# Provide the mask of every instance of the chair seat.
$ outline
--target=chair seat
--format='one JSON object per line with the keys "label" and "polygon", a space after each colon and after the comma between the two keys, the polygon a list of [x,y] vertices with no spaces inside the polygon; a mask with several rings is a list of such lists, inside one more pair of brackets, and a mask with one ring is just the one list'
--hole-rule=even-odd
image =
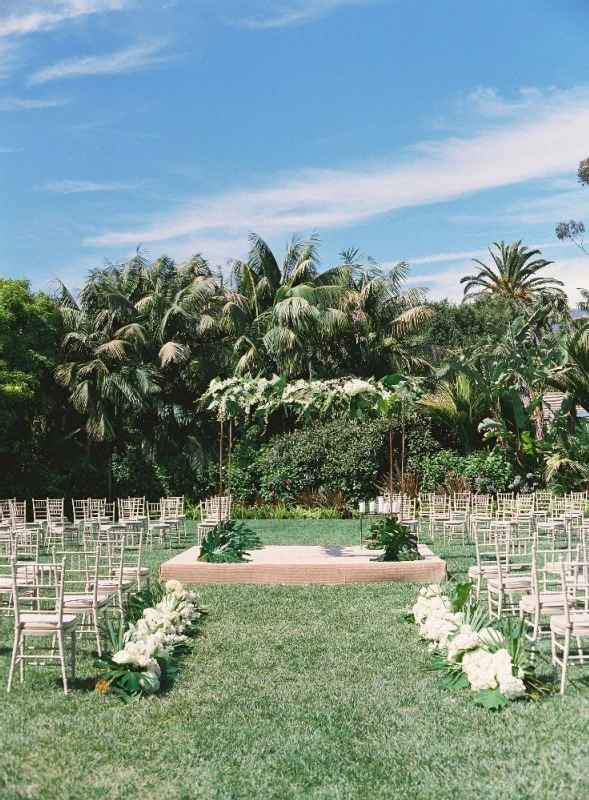
{"label": "chair seat", "polygon": [[477,578],[480,576],[498,576],[498,569],[496,565],[484,565],[479,568],[477,565],[472,565],[468,571],[468,578]]}
{"label": "chair seat", "polygon": [[[573,636],[589,636],[589,612],[570,612],[571,632]],[[556,633],[563,634],[567,631],[566,619],[564,615],[556,615],[551,617],[550,624],[550,629]]]}
{"label": "chair seat", "polygon": [[130,577],[134,577],[138,575],[144,576],[149,575],[150,571],[147,567],[136,568],[130,567],[124,567],[123,570],[123,578]]}
{"label": "chair seat", "polygon": [[502,589],[507,592],[511,592],[526,591],[531,588],[531,577],[522,576],[514,577],[508,577],[503,578],[501,582],[498,578],[491,578],[488,582],[488,587],[498,591]]}
{"label": "chair seat", "polygon": [[[98,588],[108,593],[110,593],[118,591],[119,585],[119,581],[116,579],[98,579]],[[124,591],[129,590],[131,586],[131,581],[124,578],[121,585],[121,589]],[[88,588],[91,590],[93,588],[93,584],[90,584]]]}
{"label": "chair seat", "polygon": [[[562,611],[566,601],[570,607],[573,602],[569,599],[565,599],[565,595],[555,592],[539,593],[540,614],[557,614]],[[527,613],[535,613],[536,609],[536,600],[535,596],[530,594],[523,597],[520,601],[520,610]]]}
{"label": "chair seat", "polygon": [[[50,632],[55,631],[59,628],[57,615],[53,612],[26,612],[20,614],[20,626],[24,632]],[[63,614],[61,627],[64,629],[72,629],[76,627],[77,620],[75,615]]]}
{"label": "chair seat", "polygon": [[[64,608],[72,610],[91,610],[94,606],[94,599],[92,594],[86,594],[64,593]],[[97,595],[96,602],[96,607],[102,607],[107,605],[109,600],[108,595]]]}

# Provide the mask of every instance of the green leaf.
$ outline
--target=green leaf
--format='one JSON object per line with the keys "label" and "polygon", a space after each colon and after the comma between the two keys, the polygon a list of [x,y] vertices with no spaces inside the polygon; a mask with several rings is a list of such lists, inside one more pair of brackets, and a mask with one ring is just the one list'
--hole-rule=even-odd
{"label": "green leaf", "polygon": [[475,695],[474,704],[480,706],[488,710],[498,710],[508,706],[510,701],[497,689],[489,689],[481,690]]}
{"label": "green leaf", "polygon": [[448,690],[456,690],[466,688],[470,685],[466,674],[461,669],[459,672],[455,671],[448,671],[443,677],[440,683],[440,688]]}

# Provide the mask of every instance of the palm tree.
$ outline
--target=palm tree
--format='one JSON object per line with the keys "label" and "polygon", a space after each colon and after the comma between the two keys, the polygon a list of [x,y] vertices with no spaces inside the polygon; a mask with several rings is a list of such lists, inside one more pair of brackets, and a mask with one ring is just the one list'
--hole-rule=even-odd
{"label": "palm tree", "polygon": [[432,393],[423,396],[417,403],[432,417],[437,420],[445,427],[457,434],[466,453],[471,451],[483,441],[478,427],[490,410],[486,395],[477,382],[464,373],[460,373],[452,380],[446,380],[441,382]]}
{"label": "palm tree", "polygon": [[346,324],[345,317],[333,303],[341,288],[318,281],[318,267],[317,238],[314,234],[304,241],[293,236],[280,267],[268,245],[254,233],[249,236],[250,250],[246,263],[235,260],[229,263],[232,269],[231,285],[222,287],[223,304],[222,313],[226,332],[236,338],[234,347],[236,358],[235,371],[239,374],[266,371],[284,372],[292,376],[312,373],[316,350]]}
{"label": "palm tree", "polygon": [[112,449],[117,436],[117,424],[122,425],[127,414],[139,414],[159,390],[155,372],[149,365],[143,363],[134,343],[128,339],[122,338],[121,330],[113,332],[110,318],[101,309],[96,312],[89,311],[77,303],[71,294],[62,286],[60,308],[66,332],[63,341],[63,346],[69,360],[55,368],[56,381],[70,392],[70,403],[83,418],[88,441],[106,443],[109,448],[109,496],[112,496]]}
{"label": "palm tree", "polygon": [[550,385],[572,397],[571,410],[572,414],[577,404],[589,412],[589,325],[585,320],[581,320],[578,328],[568,335],[564,347],[564,366],[551,376]]}
{"label": "palm tree", "polygon": [[304,241],[293,237],[280,267],[266,243],[255,234],[251,234],[249,260],[232,262],[233,285],[223,288],[225,303],[222,312],[227,331],[236,338],[236,372],[241,373],[267,371],[285,372],[291,376],[353,374],[360,375],[385,374],[417,362],[403,346],[403,340],[422,320],[434,313],[424,303],[424,291],[418,288],[402,289],[409,269],[403,262],[384,274],[370,258],[363,265],[357,250],[344,251],[340,265],[323,272],[319,272],[318,241],[314,234]]}
{"label": "palm tree", "polygon": [[527,305],[540,296],[555,295],[566,299],[565,293],[559,288],[564,284],[557,279],[539,276],[538,272],[553,262],[537,257],[542,255],[539,250],[528,250],[520,241],[507,245],[503,242],[493,244],[499,252],[495,253],[489,248],[490,255],[493,260],[493,266],[488,266],[478,259],[473,259],[481,268],[478,274],[463,277],[460,282],[466,284],[464,291],[464,300],[488,293],[492,293],[517,300]]}

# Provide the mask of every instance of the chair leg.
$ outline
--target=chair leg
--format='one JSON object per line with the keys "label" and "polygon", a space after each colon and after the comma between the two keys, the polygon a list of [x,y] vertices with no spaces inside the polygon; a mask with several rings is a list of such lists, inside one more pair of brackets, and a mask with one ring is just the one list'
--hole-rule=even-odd
{"label": "chair leg", "polygon": [[565,691],[567,667],[570,649],[570,632],[568,629],[565,634],[565,640],[562,659],[562,667],[561,680],[560,691],[561,695],[564,695]]}
{"label": "chair leg", "polygon": [[72,687],[75,681],[76,669],[76,629],[74,628],[72,632],[71,639],[71,681]]}
{"label": "chair leg", "polygon": [[20,632],[17,630],[15,630],[15,634],[12,652],[9,674],[8,679],[7,692],[11,691],[15,667],[19,650],[20,640]]}
{"label": "chair leg", "polygon": [[20,643],[20,680],[21,684],[24,683],[25,677],[25,636],[21,634]]}
{"label": "chair leg", "polygon": [[64,693],[68,695],[68,684],[65,653],[64,642],[63,629],[59,629],[57,636],[58,644],[60,661]]}
{"label": "chair leg", "polygon": [[94,627],[97,646],[98,655],[101,656],[102,654],[102,649],[101,638],[98,620],[98,612],[96,607],[93,607],[92,612],[93,621]]}

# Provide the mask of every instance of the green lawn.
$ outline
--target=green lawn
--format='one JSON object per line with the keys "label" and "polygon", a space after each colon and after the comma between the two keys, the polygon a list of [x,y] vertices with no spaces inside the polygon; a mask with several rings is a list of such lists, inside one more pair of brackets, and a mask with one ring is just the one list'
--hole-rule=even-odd
{"label": "green lawn", "polygon": [[[180,682],[167,693],[127,708],[117,700],[90,692],[92,671],[90,641],[82,643],[78,688],[67,698],[61,693],[55,670],[29,668],[26,685],[1,696],[0,798],[170,798],[447,798],[583,798],[589,795],[589,688],[576,679],[563,700],[557,694],[538,704],[517,703],[497,715],[474,707],[467,692],[451,693],[439,691],[436,677],[423,670],[430,663],[426,648],[401,615],[412,603],[418,587],[399,583],[334,587],[308,586],[283,587],[207,586],[200,593],[212,612],[195,654],[185,660]],[[267,543],[339,544],[358,541],[358,521],[268,521],[251,523]],[[469,548],[454,547],[446,552],[452,572],[459,574],[474,557]],[[6,681],[11,628],[6,620],[0,631],[0,681]],[[157,550],[151,559],[154,567],[170,554]],[[550,668],[543,663],[541,671],[550,676]]]}

